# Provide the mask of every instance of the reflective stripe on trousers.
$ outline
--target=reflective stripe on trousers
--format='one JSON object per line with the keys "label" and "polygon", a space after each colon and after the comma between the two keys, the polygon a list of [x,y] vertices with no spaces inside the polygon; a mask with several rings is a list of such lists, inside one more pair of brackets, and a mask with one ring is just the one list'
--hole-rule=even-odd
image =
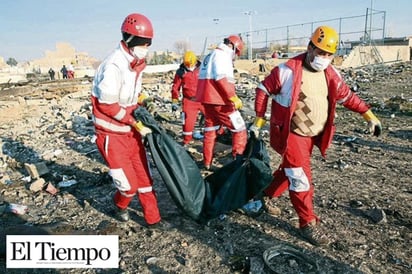
{"label": "reflective stripe on trousers", "polygon": [[97,135],[96,144],[99,150],[110,169],[112,175],[114,170],[121,170],[122,172],[115,172],[115,174],[124,174],[124,176],[118,176],[114,179],[119,180],[118,184],[122,186],[115,194],[114,201],[117,207],[124,209],[128,207],[133,197],[136,193],[142,207],[145,220],[149,224],[155,223],[160,220],[160,216],[155,193],[152,188],[152,179],[151,177],[145,149],[139,134],[135,133],[120,135],[99,132]]}
{"label": "reflective stripe on trousers", "polygon": [[288,140],[288,145],[283,157],[282,162],[279,167],[274,173],[274,179],[270,186],[264,192],[270,197],[278,197],[282,195],[282,193],[288,189],[290,198],[296,212],[299,218],[300,227],[303,227],[313,220],[319,220],[318,216],[314,213],[313,203],[314,187],[312,183],[312,175],[310,162],[313,149],[315,143],[316,137],[306,137],[291,133]]}

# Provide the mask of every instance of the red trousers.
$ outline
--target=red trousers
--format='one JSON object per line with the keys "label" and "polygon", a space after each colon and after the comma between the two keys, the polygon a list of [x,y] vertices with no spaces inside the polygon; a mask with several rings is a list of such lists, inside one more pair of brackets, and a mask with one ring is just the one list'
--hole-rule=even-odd
{"label": "red trousers", "polygon": [[235,129],[229,116],[231,114],[236,111],[233,105],[218,105],[204,104],[205,112],[205,125],[203,145],[203,153],[204,161],[203,159],[205,165],[211,165],[213,158],[214,148],[216,140],[217,132],[223,125],[232,132],[232,153],[233,157],[243,154],[246,146],[247,140],[247,131],[245,126],[239,129]]}
{"label": "red trousers", "polygon": [[184,98],[183,101],[182,109],[183,113],[182,112],[183,118],[183,143],[186,144],[190,142],[192,140],[193,130],[195,126],[199,111],[200,112],[204,114],[204,109],[203,105],[199,102]]}
{"label": "red trousers", "polygon": [[314,214],[313,203],[314,187],[312,183],[311,163],[311,157],[316,137],[305,137],[292,133],[291,133],[288,140],[287,148],[283,156],[282,162],[279,167],[274,173],[274,179],[270,186],[265,190],[265,194],[270,197],[279,197],[287,189],[289,189],[289,195],[294,208],[298,215],[300,227],[303,227],[313,220],[319,221],[319,218]]}
{"label": "red trousers", "polygon": [[117,189],[114,198],[114,202],[117,207],[121,209],[126,209],[130,203],[133,197],[136,193],[140,202],[145,220],[149,224],[158,223],[161,219],[157,203],[157,198],[152,186],[153,182],[150,173],[145,149],[140,135],[134,131],[127,134],[120,135],[107,133],[97,133],[96,145],[107,164],[110,169],[110,174]]}

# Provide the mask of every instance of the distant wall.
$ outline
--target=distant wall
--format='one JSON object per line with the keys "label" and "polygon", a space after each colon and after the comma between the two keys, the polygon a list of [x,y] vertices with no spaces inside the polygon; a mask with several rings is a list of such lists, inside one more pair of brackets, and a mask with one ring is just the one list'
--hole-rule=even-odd
{"label": "distant wall", "polygon": [[26,79],[26,73],[24,69],[24,68],[15,67],[11,67],[7,65],[6,67],[1,69],[0,72],[0,83],[5,83],[9,82],[14,83],[21,81],[25,81]]}
{"label": "distant wall", "polygon": [[[7,68],[2,69],[0,72],[0,83],[5,83],[9,82],[15,83],[21,81],[26,81],[26,73],[31,71],[24,68],[15,67],[11,67],[7,66]],[[161,73],[166,72],[173,71],[177,70],[180,64],[168,64],[166,65],[148,65],[143,72],[146,73]],[[86,67],[79,67],[75,69],[75,78],[83,77],[87,76],[90,77],[94,77],[95,69]],[[57,79],[62,79],[61,73],[57,69],[55,77]],[[43,75],[48,72],[43,70],[42,70]]]}
{"label": "distant wall", "polygon": [[[47,74],[48,69],[51,67],[56,71],[55,79],[62,79],[60,71],[62,64],[67,64],[74,60],[77,61],[75,65],[75,77],[82,77],[86,76],[93,77],[95,73],[95,66],[90,65],[97,60],[86,55],[88,54],[78,53],[69,45],[65,43],[57,43],[55,52],[46,52],[45,58],[21,64],[16,67],[11,67],[4,63],[4,59],[0,56],[0,83],[24,81],[27,74],[39,69],[42,74]],[[374,47],[366,46],[357,46],[347,56],[335,58],[335,64],[338,68],[355,67],[378,63],[379,62],[373,52],[375,48],[384,62],[408,61],[411,60],[412,39],[409,39],[409,45],[397,46],[378,46]],[[243,60],[236,60],[234,65],[238,72],[247,72],[254,75],[263,76],[269,74],[271,69],[275,66],[288,60],[288,58],[267,58],[269,59]],[[144,72],[151,73],[166,72],[176,70],[180,64],[170,64],[166,65],[159,65],[147,66]],[[261,65],[263,65],[265,71],[261,71]]]}
{"label": "distant wall", "polygon": [[[382,61],[385,63],[391,62],[404,61],[409,61],[411,56],[410,55],[410,46],[356,46],[350,53],[343,61],[341,67],[345,68],[348,67],[357,67],[372,64],[376,64]],[[378,56],[383,59],[381,61]]]}
{"label": "distant wall", "polygon": [[165,72],[174,71],[178,69],[180,65],[181,64],[168,64],[164,65],[150,65],[146,66],[145,70],[142,72],[147,73],[154,73]]}

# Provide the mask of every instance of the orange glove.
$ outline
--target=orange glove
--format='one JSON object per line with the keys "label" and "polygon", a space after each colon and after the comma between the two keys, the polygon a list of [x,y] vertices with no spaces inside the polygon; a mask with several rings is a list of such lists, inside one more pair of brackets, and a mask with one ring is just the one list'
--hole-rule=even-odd
{"label": "orange glove", "polygon": [[243,104],[240,98],[236,95],[231,97],[228,99],[232,102],[233,102],[234,105],[237,110],[242,108]]}

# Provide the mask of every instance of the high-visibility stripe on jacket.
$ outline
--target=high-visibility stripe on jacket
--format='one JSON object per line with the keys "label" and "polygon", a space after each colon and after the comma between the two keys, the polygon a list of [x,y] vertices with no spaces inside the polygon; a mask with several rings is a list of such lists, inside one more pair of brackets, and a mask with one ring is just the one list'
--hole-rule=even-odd
{"label": "high-visibility stripe on jacket", "polygon": [[141,91],[142,74],[131,68],[130,63],[134,62],[134,57],[129,54],[120,43],[117,49],[100,64],[95,74],[91,96],[92,106],[93,121],[97,130],[101,130],[109,132],[120,133],[126,133],[131,131],[131,125],[136,122],[133,116],[133,112],[138,106],[138,97]]}
{"label": "high-visibility stripe on jacket", "polygon": [[235,90],[235,83],[233,69],[233,50],[228,46],[222,43],[218,47],[205,57],[200,67],[199,77],[197,91],[196,100],[204,104],[225,105],[232,104],[229,98],[236,95]]}
{"label": "high-visibility stripe on jacket", "polygon": [[[301,88],[303,63],[306,57],[306,52],[291,59],[285,63],[279,65],[272,69],[271,73],[262,81],[256,89],[255,107],[256,117],[264,117],[266,112],[268,99],[272,98],[270,124],[270,143],[274,150],[281,154],[285,152],[290,131],[292,116],[296,106]],[[328,99],[329,105],[328,118],[323,131],[320,135],[319,142],[316,144],[324,157],[327,149],[330,145],[335,131],[334,121],[337,103],[341,104],[345,107],[355,112],[362,113],[366,112],[370,107],[354,93],[350,89],[348,85],[344,82],[340,74],[331,64],[324,72],[326,78],[328,89]]]}

